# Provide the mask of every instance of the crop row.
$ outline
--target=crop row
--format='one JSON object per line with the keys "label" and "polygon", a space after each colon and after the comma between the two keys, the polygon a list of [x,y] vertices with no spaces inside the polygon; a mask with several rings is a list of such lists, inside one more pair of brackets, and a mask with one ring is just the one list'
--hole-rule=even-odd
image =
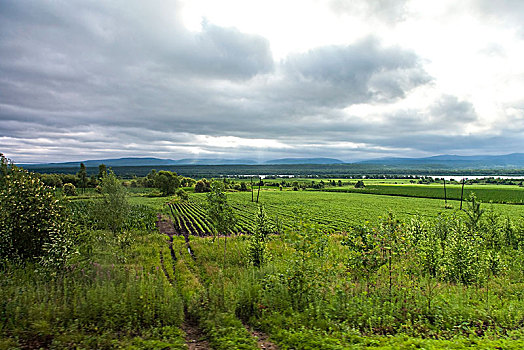
{"label": "crop row", "polygon": [[[306,221],[318,225],[320,229],[339,232],[346,231],[367,221],[377,223],[381,217],[391,212],[398,218],[405,222],[416,216],[431,218],[445,212],[450,214],[459,209],[459,202],[448,201],[448,208],[450,204],[452,209],[446,209],[444,200],[401,196],[376,195],[363,193],[341,193],[313,191],[262,191],[260,195],[260,202],[269,218],[275,225],[277,230],[295,227],[298,221]],[[258,208],[258,204],[251,201],[251,194],[243,192],[229,192],[228,201],[233,208],[239,223],[252,227]],[[483,207],[505,216],[516,218],[524,215],[524,206],[518,205],[498,204],[484,204]],[[206,201],[205,195],[199,194],[192,194],[191,200],[202,212],[205,218],[205,210],[201,209],[205,207]],[[467,202],[462,206],[467,209]],[[440,190],[437,186],[434,190]],[[523,193],[517,189],[516,192]],[[253,230],[245,230],[249,232]]]}
{"label": "crop row", "polygon": [[[174,219],[175,228],[177,232],[184,235],[186,234],[200,236],[207,236],[216,234],[213,224],[207,219],[207,215],[205,210],[198,202],[170,203],[170,210]],[[237,215],[237,221],[231,232],[236,234],[243,233],[252,233],[253,220],[247,215]]]}

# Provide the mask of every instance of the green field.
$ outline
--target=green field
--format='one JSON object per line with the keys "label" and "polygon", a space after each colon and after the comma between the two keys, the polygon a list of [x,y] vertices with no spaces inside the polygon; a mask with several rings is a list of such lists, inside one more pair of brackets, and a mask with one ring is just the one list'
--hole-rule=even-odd
{"label": "green field", "polygon": [[[271,185],[261,189],[258,203],[252,202],[252,192],[210,192],[223,200],[220,208],[231,207],[236,221],[224,231],[219,231],[216,220],[209,213],[209,193],[191,193],[188,201],[176,196],[160,197],[158,191],[136,188],[127,192],[111,174],[114,196],[91,191],[68,202],[67,221],[73,225],[76,237],[68,243],[74,253],[58,270],[43,269],[36,260],[26,265],[2,264],[0,286],[0,349],[34,348],[131,349],[390,349],[522,349],[524,345],[524,206],[511,204],[465,204],[461,212],[458,201],[427,198],[417,198],[441,189],[438,185],[367,181],[366,193],[280,189]],[[519,187],[478,185],[474,188],[491,198],[508,198],[511,192],[522,193]],[[33,203],[36,197],[29,194],[26,203]],[[7,213],[15,224],[19,216]],[[15,201],[10,201],[14,209],[20,208]]]}
{"label": "green field", "polygon": [[[399,196],[445,199],[443,184],[420,185],[416,184],[377,184],[376,181],[372,182],[364,181],[366,183],[366,188],[354,188],[353,186],[331,187],[324,189],[324,191],[337,192],[365,193],[369,194]],[[467,199],[473,193],[482,201],[487,203],[491,201],[497,203],[524,204],[524,187],[509,185],[469,185],[464,187],[463,199]],[[460,200],[462,190],[460,185],[446,185],[446,196],[448,200]]]}
{"label": "green field", "polygon": [[[379,196],[370,194],[317,192],[311,191],[262,191],[259,200],[271,217],[277,218],[290,226],[296,220],[304,219],[317,223],[323,227],[337,231],[346,230],[353,226],[363,224],[366,220],[375,223],[382,217],[391,212],[397,217],[405,221],[418,216],[429,218],[435,217],[442,213],[450,214],[459,208],[459,201],[451,201],[453,209],[445,209],[444,201],[435,199],[386,196]],[[227,194],[229,199],[237,212],[254,215],[257,205],[251,202],[251,193],[236,192]],[[518,218],[524,215],[524,206],[496,204],[486,204],[486,208],[493,208],[494,212],[514,218]],[[199,203],[203,203],[206,195],[196,194],[192,198]]]}

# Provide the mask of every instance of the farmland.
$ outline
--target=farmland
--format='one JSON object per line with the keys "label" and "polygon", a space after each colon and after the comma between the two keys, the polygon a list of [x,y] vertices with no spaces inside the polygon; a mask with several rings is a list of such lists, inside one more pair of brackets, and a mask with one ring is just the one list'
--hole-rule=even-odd
{"label": "farmland", "polygon": [[[324,230],[336,232],[346,231],[365,222],[378,223],[380,219],[390,212],[405,222],[418,217],[430,219],[441,214],[448,214],[463,215],[458,209],[459,201],[449,201],[453,209],[446,209],[443,200],[423,198],[416,198],[355,193],[340,193],[309,191],[274,191],[268,190],[261,192],[260,201],[269,217],[281,228],[292,228],[298,220],[306,220],[314,223]],[[169,214],[173,214],[175,223],[191,234],[201,236],[203,231],[209,234],[213,231],[212,225],[206,218],[206,194],[193,194],[188,203],[177,203],[171,206],[171,210],[162,207],[167,200],[162,198],[132,197],[131,202],[152,206]],[[238,221],[232,232],[239,233],[247,233],[252,232],[254,219],[258,206],[256,202],[251,202],[251,194],[243,192],[233,192],[228,194],[228,198],[237,216]],[[491,210],[495,213],[516,219],[524,215],[524,207],[518,205],[486,204],[486,209]]]}
{"label": "farmland", "polygon": [[[164,196],[155,189],[137,187],[126,190],[113,173],[101,178],[100,188],[70,198],[60,220],[74,224],[75,239],[62,242],[74,252],[66,263],[56,259],[58,246],[51,246],[51,261],[60,268],[55,270],[34,260],[22,267],[3,265],[0,293],[2,324],[0,331],[0,348],[79,348],[186,349],[191,347],[222,349],[332,349],[453,348],[519,349],[523,347],[524,301],[524,206],[498,203],[489,204],[470,201],[459,211],[459,201],[428,198],[431,191],[441,191],[440,185],[415,185],[408,180],[366,181],[366,193],[352,191],[353,185],[324,187],[340,190],[335,192],[262,186],[257,204],[257,193],[224,190],[236,184],[223,180],[211,182],[210,193],[193,193],[194,187],[185,188],[186,193]],[[517,186],[470,185],[477,191],[493,198],[517,198],[522,190]],[[226,217],[230,208],[233,220],[225,223],[211,213],[212,206]],[[49,196],[63,196],[60,191],[42,187]],[[304,185],[311,179],[299,179]]]}
{"label": "farmland", "polygon": [[[361,193],[382,195],[445,199],[443,184],[421,185],[399,184],[375,184],[371,183],[364,188],[355,188],[352,186],[328,188],[323,191],[340,192]],[[473,193],[484,202],[524,204],[524,188],[519,186],[487,185],[469,185],[465,186],[463,195],[466,199]],[[462,190],[460,185],[446,185],[446,195],[447,199],[460,200]]]}

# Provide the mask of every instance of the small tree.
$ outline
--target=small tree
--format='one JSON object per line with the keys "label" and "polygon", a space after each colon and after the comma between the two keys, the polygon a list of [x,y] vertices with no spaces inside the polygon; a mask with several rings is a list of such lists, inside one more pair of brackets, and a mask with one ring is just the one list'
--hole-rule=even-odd
{"label": "small tree", "polygon": [[2,187],[8,174],[9,174],[9,161],[1,152],[0,155],[0,187]]}
{"label": "small tree", "polygon": [[161,190],[163,196],[167,196],[175,193],[176,189],[180,187],[180,180],[175,172],[166,171],[160,170],[156,175],[154,181],[155,183],[155,187]]}
{"label": "small tree", "polygon": [[80,164],[80,169],[77,175],[79,179],[79,183],[81,188],[82,188],[82,193],[85,193],[85,188],[87,187],[88,181],[88,177],[85,165],[83,163]]}
{"label": "small tree", "polygon": [[271,232],[271,226],[268,219],[262,206],[259,206],[259,210],[255,219],[255,232],[251,235],[249,244],[248,249],[249,258],[252,264],[256,267],[262,266],[265,262],[267,257],[266,248],[268,237]]}
{"label": "small tree", "polygon": [[129,207],[126,189],[120,182],[112,170],[110,170],[108,174],[101,179],[100,188],[101,193],[103,196],[98,211],[98,215],[101,222],[105,227],[116,233],[123,229],[127,215],[128,215]]}
{"label": "small tree", "polygon": [[98,178],[99,182],[103,177],[107,175],[107,169],[105,164],[100,164],[98,168],[99,168]]}
{"label": "small tree", "polygon": [[383,238],[375,228],[366,225],[354,228],[352,234],[340,243],[349,249],[347,264],[348,270],[352,272],[359,277],[364,277],[366,281],[366,289],[369,294],[369,285],[374,275],[380,268],[388,263],[388,256],[386,250],[386,246]]}
{"label": "small tree", "polygon": [[227,197],[225,192],[223,183],[215,181],[210,185],[211,192],[209,192],[207,196],[208,206],[208,216],[216,230],[217,234],[223,233],[225,238],[224,243],[224,266],[225,266],[227,243],[227,236],[235,225],[236,220],[232,209],[227,202]]}

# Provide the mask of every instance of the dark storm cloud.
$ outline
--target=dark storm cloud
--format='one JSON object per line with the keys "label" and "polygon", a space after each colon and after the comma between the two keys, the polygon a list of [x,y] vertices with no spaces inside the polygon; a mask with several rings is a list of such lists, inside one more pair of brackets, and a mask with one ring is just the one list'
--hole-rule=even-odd
{"label": "dark storm cloud", "polygon": [[182,27],[177,17],[179,8],[175,5],[166,9],[162,2],[152,6],[142,6],[141,2],[125,1],[115,5],[78,2],[56,2],[50,3],[17,1],[3,3],[0,13],[0,48],[2,56],[0,63],[0,111],[2,120],[16,120],[39,121],[44,124],[67,127],[79,124],[122,124],[138,125],[148,117],[153,127],[160,127],[174,117],[180,116],[182,123],[198,115],[202,105],[213,104],[214,89],[208,87],[217,79],[240,81],[273,70],[273,64],[268,42],[262,37],[244,34],[235,29],[218,27],[206,23],[200,33],[191,33]]}
{"label": "dark storm cloud", "polygon": [[[402,48],[383,46],[377,38],[368,37],[350,45],[322,47],[291,55],[281,62],[273,62],[268,40],[264,38],[204,22],[200,32],[191,32],[182,26],[177,2],[159,2],[123,1],[111,2],[58,1],[54,2],[3,1],[0,5],[0,151],[20,162],[49,161],[119,156],[158,156],[168,158],[183,158],[191,155],[258,158],[322,155],[350,159],[367,154],[399,151],[430,152],[432,141],[437,148],[449,144],[449,139],[436,135],[462,130],[477,118],[473,106],[452,96],[444,96],[428,108],[391,112],[371,120],[344,112],[344,108],[356,104],[385,105],[401,100],[411,91],[432,82],[416,53]],[[382,1],[386,6],[382,16],[399,17],[403,6],[398,7],[391,1]],[[258,139],[251,145],[243,139]],[[225,135],[242,139],[224,139]]]}
{"label": "dark storm cloud", "polygon": [[304,53],[290,56],[284,63],[284,68],[290,82],[296,85],[291,87],[292,98],[312,102],[318,105],[326,105],[345,106],[356,103],[363,103],[371,101],[389,101],[404,97],[405,93],[415,87],[429,82],[430,78],[422,68],[417,56],[412,52],[396,47],[382,47],[376,38],[368,38],[349,46],[331,46],[318,48]]}

